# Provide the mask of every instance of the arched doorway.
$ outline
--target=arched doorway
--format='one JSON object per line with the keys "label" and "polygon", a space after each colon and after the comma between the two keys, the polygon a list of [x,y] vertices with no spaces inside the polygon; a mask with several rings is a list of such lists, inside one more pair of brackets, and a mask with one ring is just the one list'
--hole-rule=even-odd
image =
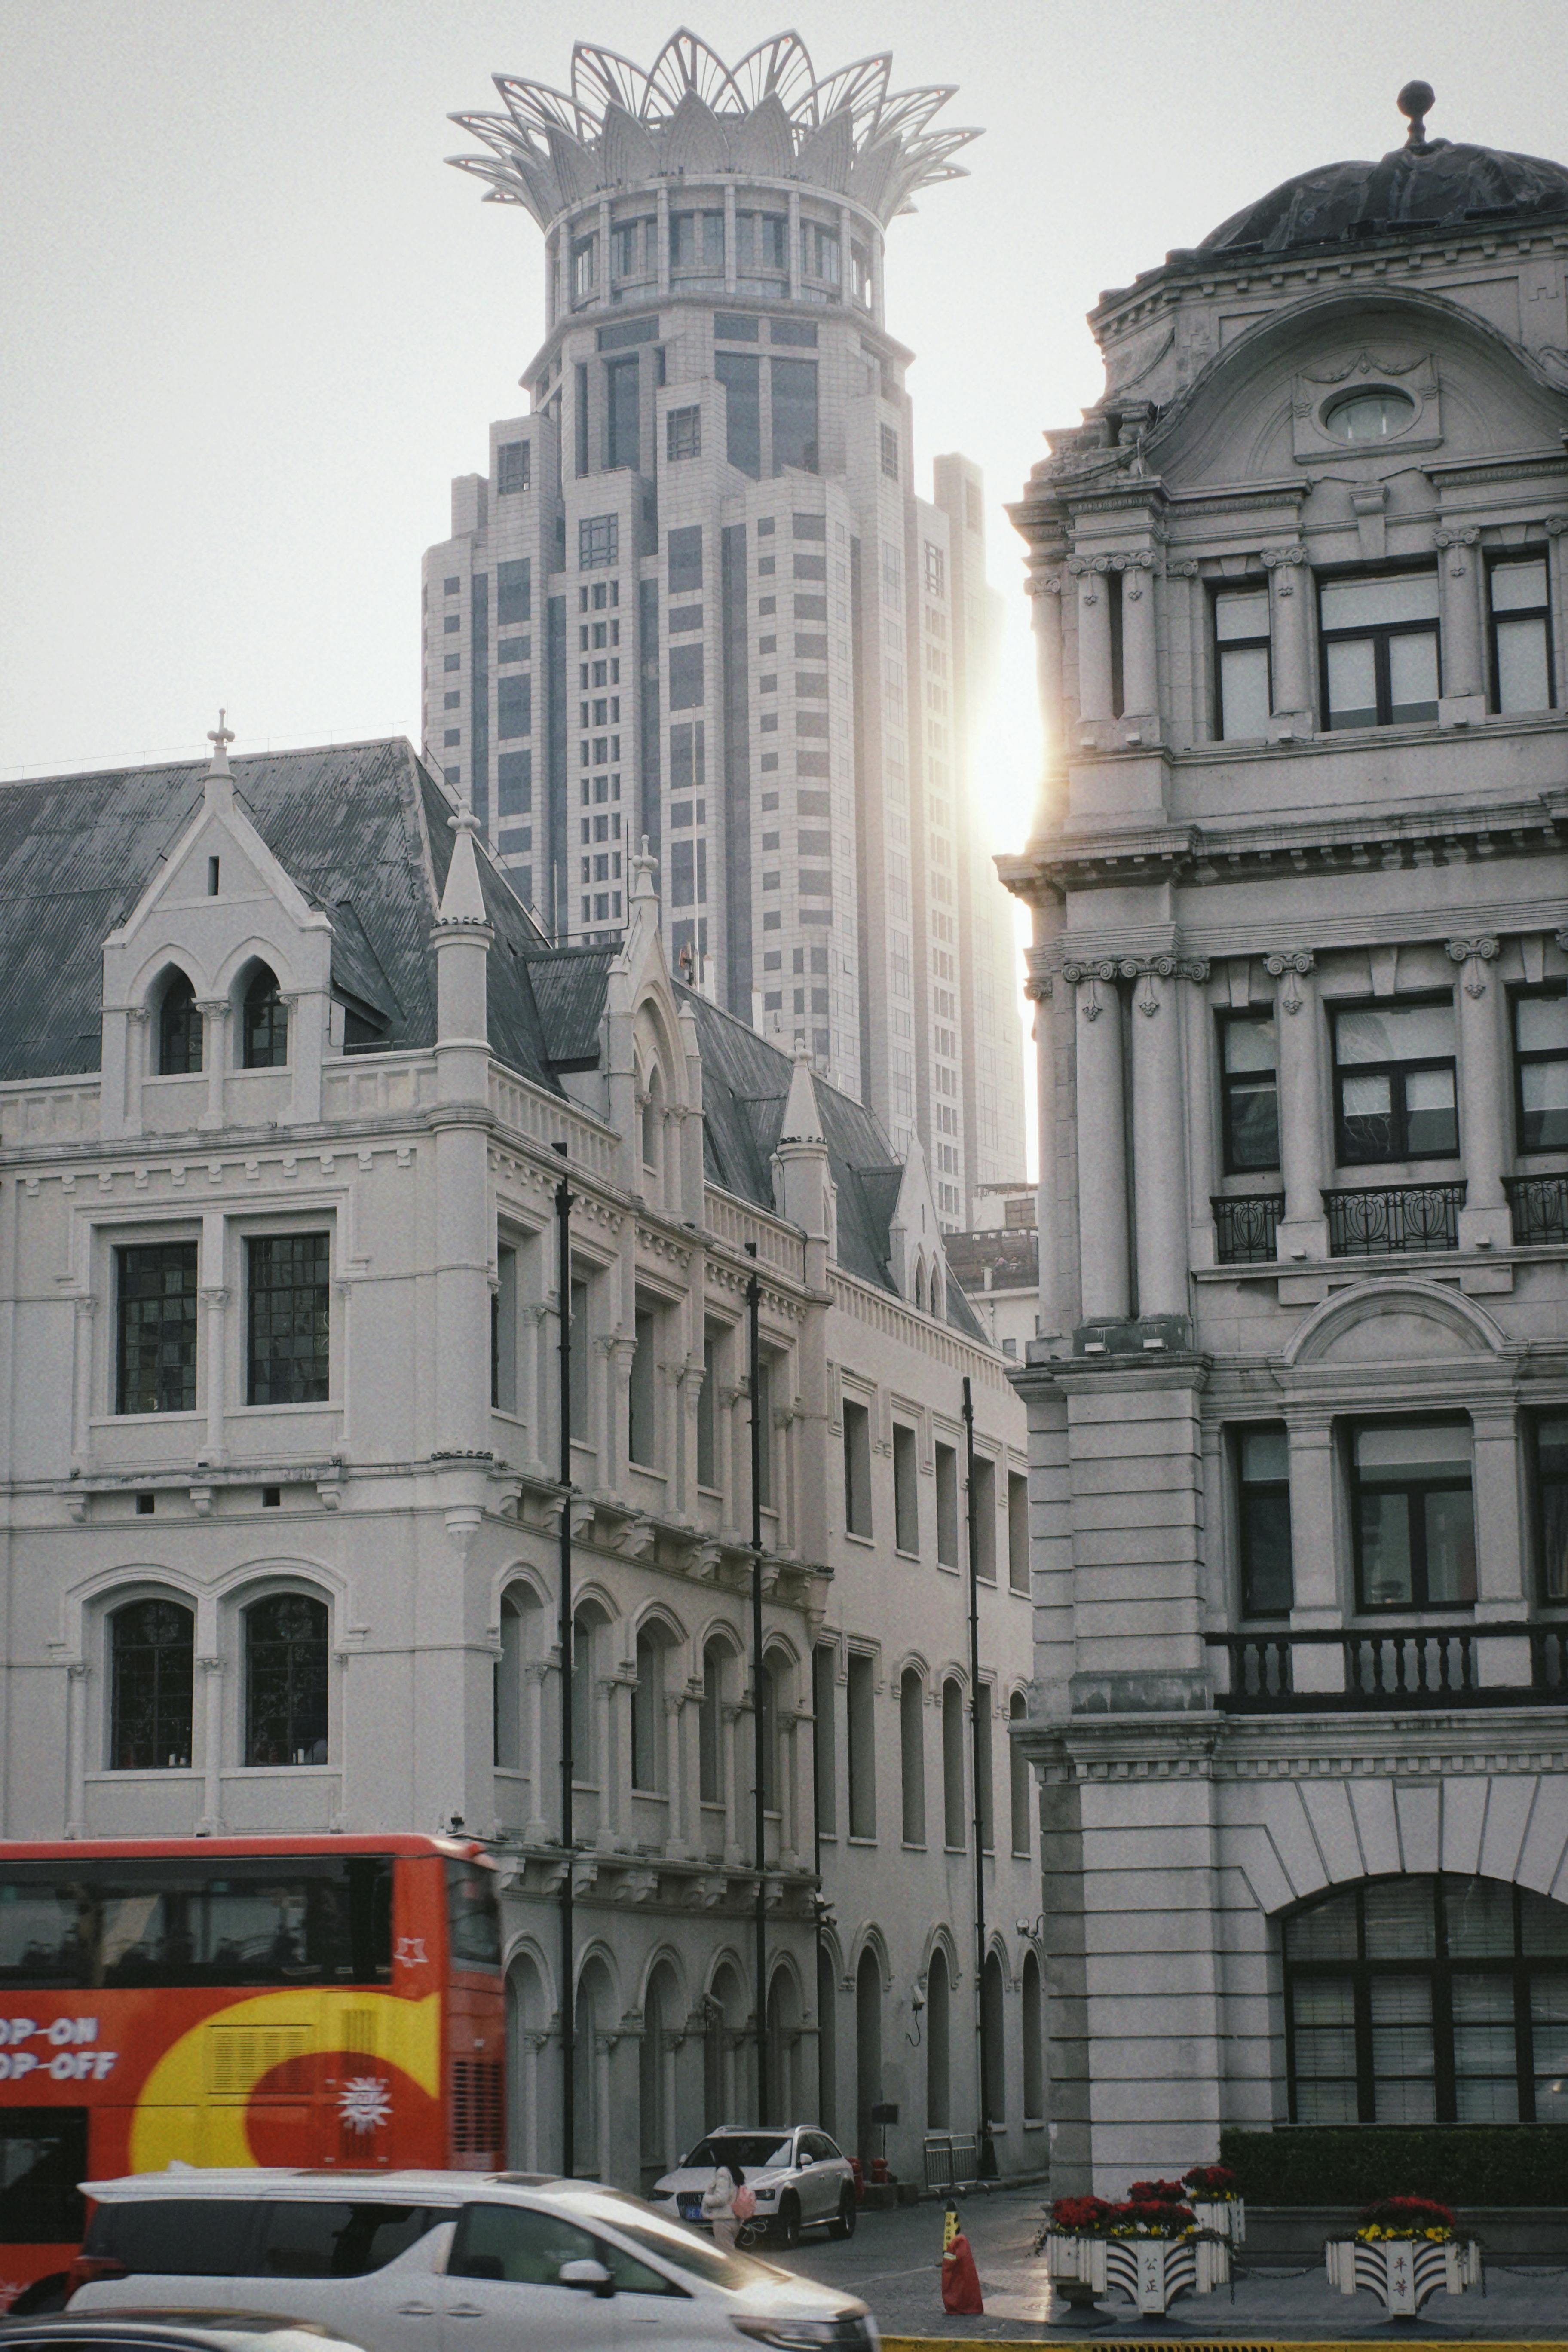
{"label": "arched doorway", "polygon": [[574,2021],[574,2177],[610,2179],[610,2103],[608,2032],[614,2022],[613,1988],[604,1958],[593,1954],[584,1964],[579,1976]]}
{"label": "arched doorway", "polygon": [[1023,2042],[1022,2074],[1024,2113],[1026,2120],[1042,2121],[1045,2112],[1042,2004],[1040,1969],[1037,1955],[1031,1950],[1025,1955],[1022,1974],[1021,2023]]}
{"label": "arched doorway", "polygon": [[871,2109],[882,2100],[882,1984],[880,1966],[876,1949],[868,1945],[862,1952],[856,1977],[857,2060],[857,2151],[867,2168],[880,2147],[879,2136],[871,2120]]}
{"label": "arched doorway", "polygon": [[798,1988],[792,1970],[783,1966],[774,1970],[770,1985],[767,2011],[769,2111],[760,2120],[780,2126],[800,2120],[802,2110],[799,2066],[802,2019]]}
{"label": "arched doorway", "polygon": [[939,1943],[932,1955],[927,1979],[926,2032],[926,2121],[928,2131],[951,2129],[951,1980],[946,1951]]}
{"label": "arched doorway", "polygon": [[1004,1983],[1002,1962],[994,1950],[986,1958],[982,1983],[982,2010],[984,2076],[983,2125],[1005,2125],[1006,2114]]}
{"label": "arched doorway", "polygon": [[650,1975],[643,2004],[643,2032],[639,2051],[639,2137],[640,2186],[645,2195],[680,2152],[675,2147],[673,2026],[679,2014],[679,1995],[674,1971],[668,1959],[659,1961]]}
{"label": "arched doorway", "polygon": [[724,2124],[751,2120],[752,2071],[747,2049],[748,2008],[744,1985],[733,1962],[724,1961],[715,1973],[710,1992],[704,2000],[704,2128],[710,2131]]}
{"label": "arched doorway", "polygon": [[833,1955],[825,1942],[818,1947],[816,1965],[817,2053],[817,2116],[821,2129],[837,2137],[837,1984]]}
{"label": "arched doorway", "polygon": [[547,2022],[545,1992],[538,1967],[531,1955],[524,1951],[514,1958],[507,1972],[506,1988],[509,2085],[507,2125],[509,2162],[515,2168],[530,2170],[543,2169],[541,2126],[540,2073],[542,2037]]}

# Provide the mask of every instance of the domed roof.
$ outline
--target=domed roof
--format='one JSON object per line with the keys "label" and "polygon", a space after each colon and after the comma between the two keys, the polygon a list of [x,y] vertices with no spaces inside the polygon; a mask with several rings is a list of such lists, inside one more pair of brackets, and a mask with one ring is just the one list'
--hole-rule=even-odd
{"label": "domed roof", "polygon": [[1434,100],[1429,86],[1413,82],[1399,93],[1398,106],[1412,122],[1407,142],[1375,163],[1354,161],[1329,164],[1294,176],[1223,223],[1203,239],[1199,251],[1269,252],[1355,240],[1406,229],[1456,227],[1471,222],[1568,212],[1568,168],[1550,161],[1476,145],[1426,139],[1424,115]]}

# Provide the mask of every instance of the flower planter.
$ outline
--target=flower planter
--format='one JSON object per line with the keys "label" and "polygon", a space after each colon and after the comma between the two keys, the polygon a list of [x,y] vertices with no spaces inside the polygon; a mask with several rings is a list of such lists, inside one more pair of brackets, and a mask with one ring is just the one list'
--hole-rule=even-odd
{"label": "flower planter", "polygon": [[1053,2285],[1070,2304],[1084,2305],[1115,2286],[1126,2293],[1142,2315],[1161,2315],[1182,2293],[1207,2294],[1229,2283],[1231,2252],[1226,2240],[1185,2234],[1171,2238],[1080,2236],[1051,2232],[1045,2248]]}
{"label": "flower planter", "polygon": [[1191,2200],[1192,2209],[1200,2228],[1226,2239],[1232,2247],[1239,2246],[1244,2241],[1246,2231],[1246,2204],[1244,2199],[1237,2197],[1210,2200],[1194,2193]]}
{"label": "flower planter", "polygon": [[1370,2242],[1353,2239],[1329,2241],[1324,2248],[1329,2284],[1348,2296],[1363,2287],[1379,2295],[1390,2317],[1414,2317],[1432,2295],[1440,2291],[1456,2296],[1481,2281],[1481,2252],[1476,2241],[1415,2239],[1387,2239]]}

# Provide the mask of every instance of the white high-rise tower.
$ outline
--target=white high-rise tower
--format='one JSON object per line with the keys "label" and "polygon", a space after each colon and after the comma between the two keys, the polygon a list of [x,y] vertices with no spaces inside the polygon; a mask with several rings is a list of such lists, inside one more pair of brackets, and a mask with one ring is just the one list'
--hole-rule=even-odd
{"label": "white high-rise tower", "polygon": [[914,493],[907,351],[882,325],[883,228],[920,186],[959,175],[951,155],[977,133],[931,128],[949,89],[891,93],[887,55],[819,79],[798,37],[778,36],[731,68],[681,31],[647,72],[594,46],[575,47],[570,95],[500,75],[504,113],[457,117],[489,152],[456,160],[545,230],[548,337],[523,376],[530,413],[492,425],[488,470],[454,483],[452,536],[425,558],[424,741],[557,940],[599,943],[619,935],[637,840],[656,852],[672,953],[698,984],[767,1034],[804,1042],[822,1069],[876,1109],[900,1148],[920,1134],[944,1221],[963,1223],[973,1188],[1023,1172],[1023,1118],[1009,903],[971,835],[968,753],[994,607],[984,586],[984,503],[978,470],[958,456],[937,460],[934,499]]}

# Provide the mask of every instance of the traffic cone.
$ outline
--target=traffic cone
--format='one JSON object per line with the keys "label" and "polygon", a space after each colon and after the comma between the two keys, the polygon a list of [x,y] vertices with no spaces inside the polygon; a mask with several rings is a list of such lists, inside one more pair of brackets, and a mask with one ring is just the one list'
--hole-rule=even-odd
{"label": "traffic cone", "polygon": [[970,2244],[960,2226],[956,2208],[950,2203],[944,2214],[944,2249],[941,2267],[941,2287],[943,2310],[951,2314],[984,2315],[984,2307],[979,2281]]}

